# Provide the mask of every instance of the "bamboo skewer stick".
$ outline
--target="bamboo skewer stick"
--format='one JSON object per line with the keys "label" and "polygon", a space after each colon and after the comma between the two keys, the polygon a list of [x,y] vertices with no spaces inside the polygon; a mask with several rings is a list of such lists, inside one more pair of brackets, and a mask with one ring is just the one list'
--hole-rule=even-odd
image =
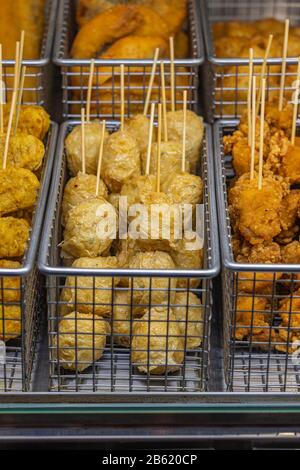
{"label": "bamboo skewer stick", "polygon": [[185,172],[186,151],[186,129],[187,109],[187,90],[184,90],[183,95],[183,133],[182,152],[182,172]]}
{"label": "bamboo skewer stick", "polygon": [[252,140],[251,133],[252,135],[251,128],[251,103],[252,87],[253,67],[253,48],[249,48],[249,78],[248,87],[247,104],[248,124],[248,145],[251,146],[251,138]]}
{"label": "bamboo skewer stick", "polygon": [[86,112],[86,119],[87,123],[90,123],[90,118],[91,104],[91,100],[93,81],[94,75],[95,61],[93,58],[91,61],[89,75],[88,88],[87,93]]}
{"label": "bamboo skewer stick", "polygon": [[19,83],[18,76],[19,67],[20,53],[20,44],[18,40],[16,43],[15,59],[14,74],[14,78],[13,91],[16,92],[17,92],[18,86],[18,81]]}
{"label": "bamboo skewer stick", "polygon": [[22,69],[20,82],[19,87],[17,103],[16,110],[16,114],[14,131],[14,135],[16,135],[19,121],[21,107],[22,103],[22,99],[23,95],[24,87],[26,72],[26,66],[23,66]]}
{"label": "bamboo skewer stick", "polygon": [[267,60],[268,60],[272,43],[273,39],[273,35],[271,34],[270,34],[263,61],[261,70],[260,81],[259,87],[257,100],[256,103],[256,116],[257,114],[258,116],[261,99],[262,89],[262,81],[265,77],[266,73]]}
{"label": "bamboo skewer stick", "polygon": [[263,177],[263,153],[264,147],[263,149],[264,143],[264,130],[265,108],[265,98],[266,84],[266,80],[264,77],[262,84],[262,95],[261,104],[260,125],[260,131],[259,152],[259,162],[258,183],[258,189],[260,190],[262,189]]}
{"label": "bamboo skewer stick", "polygon": [[296,125],[298,110],[299,91],[300,89],[300,56],[298,59],[297,78],[295,92],[294,96],[293,109],[292,131],[291,134],[291,144],[295,146],[296,129]]}
{"label": "bamboo skewer stick", "polygon": [[4,121],[3,106],[5,98],[4,96],[3,77],[3,61],[2,44],[0,44],[0,85],[1,89],[0,102],[0,131],[2,135],[4,132]]}
{"label": "bamboo skewer stick", "polygon": [[156,184],[157,192],[160,192],[160,182],[161,178],[160,174],[161,158],[161,130],[162,124],[161,126],[162,116],[162,106],[160,102],[158,105],[158,127],[157,146],[157,175]]}
{"label": "bamboo skewer stick", "polygon": [[14,113],[15,113],[15,109],[17,97],[17,92],[13,90],[13,94],[11,104],[9,117],[8,126],[6,134],[5,144],[3,158],[3,169],[6,169],[9,146],[9,142],[11,131]]}
{"label": "bamboo skewer stick", "polygon": [[282,56],[283,58],[282,62],[281,75],[280,85],[279,102],[279,111],[282,111],[283,106],[284,90],[285,84],[286,64],[287,52],[288,48],[289,28],[289,19],[286,19],[285,22],[284,42],[283,47],[283,52]]}
{"label": "bamboo skewer stick", "polygon": [[171,111],[175,111],[175,73],[174,62],[175,58],[174,45],[174,38],[170,36],[169,40],[170,50],[170,76],[171,96]]}
{"label": "bamboo skewer stick", "polygon": [[20,43],[19,56],[18,73],[18,84],[19,84],[21,79],[22,65],[24,50],[25,35],[25,31],[23,29],[21,32]]}
{"label": "bamboo skewer stick", "polygon": [[148,143],[147,150],[146,165],[146,169],[145,174],[148,175],[150,174],[150,168],[151,154],[153,135],[154,118],[155,112],[155,103],[152,103],[151,106],[151,110],[149,126]]}
{"label": "bamboo skewer stick", "polygon": [[147,94],[144,107],[143,114],[146,116],[148,112],[149,105],[152,91],[155,75],[156,71],[157,63],[159,55],[159,48],[156,48],[155,51],[151,73],[148,87]]}
{"label": "bamboo skewer stick", "polygon": [[101,177],[101,172],[103,155],[104,143],[105,137],[106,121],[104,120],[103,119],[102,126],[101,140],[100,142],[99,153],[97,170],[97,174],[96,193],[97,198],[99,194],[99,189]]}
{"label": "bamboo skewer stick", "polygon": [[124,73],[125,75],[124,68],[124,64],[121,64],[120,69],[120,75],[121,73],[120,80],[120,98],[121,104],[120,123],[121,131],[125,130],[124,129],[124,125],[125,107],[125,86]]}
{"label": "bamboo skewer stick", "polygon": [[166,96],[165,79],[164,62],[162,61],[160,62],[161,82],[162,99],[163,119],[164,139],[165,142],[168,142],[168,138],[167,119],[167,113]]}
{"label": "bamboo skewer stick", "polygon": [[253,76],[252,85],[252,120],[251,127],[252,131],[251,136],[251,147],[250,145],[251,150],[250,171],[250,180],[253,180],[254,176],[255,160],[255,148],[256,126],[256,76]]}
{"label": "bamboo skewer stick", "polygon": [[86,167],[85,148],[85,110],[83,107],[81,110],[81,145],[82,163],[82,173],[85,174],[86,172]]}

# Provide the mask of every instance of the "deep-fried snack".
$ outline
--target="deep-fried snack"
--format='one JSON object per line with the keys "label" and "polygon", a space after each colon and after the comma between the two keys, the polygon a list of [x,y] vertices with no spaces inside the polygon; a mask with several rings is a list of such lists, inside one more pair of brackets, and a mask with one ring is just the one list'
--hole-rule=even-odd
{"label": "deep-fried snack", "polygon": [[[0,301],[5,302],[19,302],[21,297],[21,278],[17,276],[6,276],[0,278]],[[8,260],[2,259],[0,262],[0,269],[17,269],[21,267],[21,264],[17,261]]]}
{"label": "deep-fried snack", "polygon": [[282,157],[281,164],[278,173],[289,180],[290,184],[300,183],[300,147],[293,145],[289,145],[286,153]]}
{"label": "deep-fried snack", "polygon": [[[166,142],[161,142],[161,157],[160,166],[161,180],[163,181],[170,175],[170,171],[180,173],[182,166],[182,143],[179,141],[170,141]],[[153,143],[151,147],[150,168],[150,174],[156,174],[157,170],[157,143]],[[143,173],[146,171],[147,157],[146,151],[141,156]],[[189,172],[190,168],[189,160],[186,160],[186,171]]]}
{"label": "deep-fried snack", "polygon": [[141,203],[144,199],[145,195],[155,192],[156,188],[156,177],[153,175],[140,175],[138,176],[129,178],[123,185],[121,190],[120,195],[127,198],[128,209],[129,207],[135,204]]}
{"label": "deep-fried snack", "polygon": [[178,321],[179,328],[184,339],[185,347],[187,349],[193,349],[197,348],[201,345],[203,338],[204,314],[200,299],[193,293],[188,291],[184,292],[176,292],[174,305],[171,305],[173,311]]}
{"label": "deep-fried snack", "polygon": [[282,301],[280,305],[279,311],[281,322],[278,328],[278,344],[275,345],[275,349],[281,352],[288,353],[292,353],[299,349],[300,331],[300,290],[298,289],[295,293]]}
{"label": "deep-fried snack", "polygon": [[177,319],[171,308],[165,307],[154,307],[141,318],[135,321],[133,325],[133,335],[131,349],[132,357],[131,355],[132,362],[141,373],[160,375],[178,370],[183,362],[184,358],[184,340],[181,333]]}
{"label": "deep-fried snack", "polygon": [[131,298],[130,291],[122,290],[116,290],[114,296],[114,302],[111,326],[112,331],[111,332],[114,343],[124,347],[130,348],[131,342],[133,321],[133,317],[131,309]]}
{"label": "deep-fried snack", "polygon": [[271,329],[271,313],[267,298],[261,297],[243,296],[239,296],[237,300],[236,313],[236,321],[237,327],[235,331],[235,339],[241,341],[251,341],[251,344],[271,341],[274,337],[274,333]]}
{"label": "deep-fried snack", "polygon": [[0,340],[6,342],[18,338],[21,334],[22,330],[21,311],[21,307],[16,305],[2,305],[0,309]]}
{"label": "deep-fried snack", "polygon": [[[37,171],[41,167],[45,153],[45,148],[43,142],[35,136],[21,132],[16,133],[18,134],[10,136],[7,160],[7,167],[11,167],[24,168],[31,171]],[[2,167],[3,162],[2,158],[4,151],[6,137],[4,134],[0,136],[0,167]]]}
{"label": "deep-fried snack", "polygon": [[[197,242],[195,238],[193,238],[192,234],[185,232],[182,238],[177,240],[172,243],[170,254],[175,264],[177,269],[200,270],[203,266],[203,247],[199,247]],[[177,287],[184,288],[197,288],[201,283],[201,279],[197,278],[178,278],[177,283]]]}
{"label": "deep-fried snack", "polygon": [[282,229],[280,233],[276,238],[277,241],[282,244],[286,244],[292,241],[292,240],[297,234],[299,230],[298,218],[298,214],[300,203],[300,190],[292,189],[283,199],[279,213],[281,228]]}
{"label": "deep-fried snack", "polygon": [[139,148],[136,140],[128,133],[124,131],[117,131],[110,135],[104,146],[104,150],[101,176],[111,192],[119,193],[122,186],[128,178],[137,176],[141,174],[141,165]]}
{"label": "deep-fried snack", "polygon": [[61,320],[58,325],[58,333],[54,338],[51,350],[54,358],[58,361],[59,366],[67,370],[72,370],[81,372],[88,368],[94,361],[98,361],[101,357],[106,344],[106,338],[110,331],[109,323],[101,317],[90,314],[79,313],[74,311],[70,313]]}
{"label": "deep-fried snack", "polygon": [[[43,140],[49,130],[50,126],[50,116],[42,106],[32,105],[22,105],[20,108],[19,120],[18,125],[18,130],[23,133],[32,135],[41,140]],[[4,126],[7,127],[9,116],[10,111],[11,103],[3,105],[4,117]],[[14,126],[15,121],[14,119],[13,126]]]}
{"label": "deep-fried snack", "polygon": [[13,217],[0,217],[0,258],[18,258],[23,257],[25,252],[29,236],[30,225],[26,220],[22,219],[17,219]]}
{"label": "deep-fried snack", "polygon": [[190,44],[189,37],[187,33],[183,31],[179,31],[175,37],[174,39],[174,43],[175,57],[181,59],[187,58],[189,55],[190,48]]}
{"label": "deep-fried snack", "polygon": [[182,204],[189,204],[194,206],[202,202],[203,192],[203,183],[201,177],[196,175],[191,174],[187,172],[182,172],[178,173],[171,173],[167,179],[162,182],[162,190],[168,195],[172,196],[175,203]]}
{"label": "deep-fried snack", "polygon": [[33,207],[36,201],[40,184],[36,176],[30,171],[26,169],[10,167],[4,170],[0,169],[0,216],[22,209],[25,209]]}
{"label": "deep-fried snack", "polygon": [[[128,132],[137,142],[139,146],[140,152],[142,153],[146,152],[148,144],[149,128],[149,121],[148,117],[142,114],[135,114],[130,118],[125,120],[124,127],[125,132]],[[155,142],[156,140],[156,128],[153,129],[152,141]]]}
{"label": "deep-fried snack", "polygon": [[[70,210],[82,202],[87,200],[96,198],[97,176],[95,175],[84,174],[80,172],[76,176],[70,179],[67,183],[64,190],[64,194],[62,204],[62,224],[65,225]],[[100,178],[99,183],[99,190],[98,197],[106,199],[108,198],[108,191],[106,185]]]}

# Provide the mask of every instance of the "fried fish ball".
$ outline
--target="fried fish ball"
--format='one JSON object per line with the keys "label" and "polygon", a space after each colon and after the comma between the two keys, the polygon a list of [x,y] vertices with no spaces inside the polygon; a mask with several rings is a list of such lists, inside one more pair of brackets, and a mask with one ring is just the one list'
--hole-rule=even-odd
{"label": "fried fish ball", "polygon": [[[169,300],[174,301],[177,282],[176,278],[160,277],[155,277],[151,279],[150,277],[136,277],[129,281],[133,291],[132,294],[133,314],[134,316],[144,314],[149,307],[159,305]],[[155,269],[175,269],[175,265],[169,254],[161,251],[155,251],[151,252],[137,252],[132,258],[129,263],[129,269],[144,269],[148,270]]]}
{"label": "fried fish ball", "polygon": [[131,296],[129,291],[116,290],[114,297],[114,303],[112,319],[111,323],[112,335],[114,343],[127,348],[130,348],[131,343],[133,320],[133,316],[131,310]]}
{"label": "fried fish ball", "polygon": [[[15,167],[27,169],[33,171],[37,171],[41,167],[45,153],[45,148],[43,143],[36,137],[19,131],[17,134],[10,137],[7,159],[7,167]],[[3,155],[6,137],[3,133],[0,138],[0,154]],[[1,168],[3,163],[2,157],[1,155],[0,162]]]}
{"label": "fried fish ball", "polygon": [[81,372],[88,368],[94,361],[98,361],[102,356],[106,343],[106,338],[110,331],[109,323],[101,317],[95,316],[92,314],[85,314],[74,311],[70,313],[61,320],[58,325],[58,334],[54,337],[52,351],[53,356],[58,362],[60,366],[67,370],[72,370]]}
{"label": "fried fish ball", "polygon": [[[21,297],[21,278],[17,276],[8,276],[2,277],[1,275],[0,280],[0,301],[5,302],[19,302]],[[4,260],[0,260],[0,269],[4,268],[5,269],[17,269],[21,267],[20,263],[16,261],[7,260],[3,259]]]}
{"label": "fried fish ball", "polygon": [[191,174],[187,172],[182,172],[180,173],[171,173],[169,177],[164,181],[162,183],[162,189],[167,195],[171,195],[173,198],[175,203],[182,204],[190,204],[194,206],[201,203],[203,195],[203,183],[201,177]]}
{"label": "fried fish ball", "polygon": [[203,327],[204,323],[203,314],[203,310],[200,299],[193,293],[185,291],[187,292],[176,292],[174,305],[171,306],[176,318],[177,318],[179,328],[186,344],[186,349],[193,349],[197,348],[201,345],[203,337]]}
{"label": "fried fish ball", "polygon": [[[64,235],[64,240],[60,245],[65,253],[74,257],[74,258],[87,257],[93,258],[101,255],[110,248],[115,237],[115,232],[117,215],[115,208],[104,199],[104,198],[97,198],[85,201],[79,204],[70,210],[67,220]],[[102,224],[106,225],[99,233],[99,227],[102,228]]]}
{"label": "fried fish ball", "polygon": [[[161,142],[161,162],[160,167],[161,181],[163,181],[168,177],[170,173],[170,169],[172,169],[172,172],[180,172],[182,168],[182,142],[178,141],[170,141],[166,142]],[[150,166],[150,174],[157,174],[157,143],[153,143],[151,147]],[[143,172],[146,172],[147,158],[146,151],[141,155],[142,161],[142,166]],[[190,169],[190,165],[188,160],[186,160],[186,171],[188,172]]]}
{"label": "fried fish ball", "polygon": [[5,169],[0,169],[0,215],[4,215],[22,209],[30,208],[35,205],[40,184],[36,176],[29,170],[21,168],[10,167]]}
{"label": "fried fish ball", "polygon": [[128,178],[137,176],[141,174],[141,165],[139,148],[136,140],[131,135],[124,131],[117,131],[109,136],[104,146],[104,150],[102,168],[101,174],[103,179],[110,191],[116,193],[120,192],[122,186]]}
{"label": "fried fish ball", "polygon": [[[31,135],[43,141],[50,127],[50,116],[42,106],[32,105],[22,105],[20,108],[20,112],[18,126],[18,130],[22,133]],[[4,105],[4,126],[6,127],[8,124],[10,109],[10,103]]]}
{"label": "fried fish ball", "polygon": [[[95,199],[96,197],[97,178],[96,175],[92,175],[86,174],[79,172],[78,175],[70,179],[67,183],[64,190],[64,194],[62,204],[62,221],[63,225],[64,225],[70,210],[82,202],[91,199]],[[108,191],[106,185],[100,178],[99,183],[99,192],[98,197],[106,199],[108,198]]]}
{"label": "fried fish ball", "polygon": [[[106,277],[102,276],[88,277],[90,276],[76,276],[78,277],[69,276],[62,291],[61,300],[63,302],[61,314],[65,314],[75,309],[81,313],[91,313],[104,316],[109,317],[112,311],[112,300],[113,296],[112,291],[113,287],[118,284],[119,280],[111,276]],[[118,268],[118,258],[111,256],[106,257],[88,258],[79,258],[72,263],[72,268],[101,269],[105,269],[110,270]]]}
{"label": "fried fish ball", "polygon": [[[136,114],[130,118],[125,120],[124,127],[124,131],[129,133],[137,142],[141,153],[147,152],[148,141],[149,135],[149,121],[148,117],[141,114]],[[153,133],[152,140],[154,143],[156,140],[156,131],[157,130],[153,129]]]}
{"label": "fried fish ball", "polygon": [[[190,110],[187,110],[186,119],[186,159],[190,162],[191,169],[194,173],[197,164],[200,159],[200,152],[203,140],[204,130],[203,118]],[[182,142],[183,136],[183,110],[179,110],[175,111],[169,111],[167,114],[167,121],[168,137],[170,141],[178,141]]]}
{"label": "fried fish ball", "polygon": [[[192,237],[192,234],[187,233],[184,234],[183,238],[175,241],[172,245],[172,249],[170,254],[175,264],[177,269],[200,270],[203,266],[203,247],[199,247],[196,239]],[[177,283],[177,287],[182,288],[197,288],[201,283],[201,279],[195,278],[178,278]]]}
{"label": "fried fish ball", "polygon": [[107,199],[110,204],[115,208],[118,213],[119,210],[119,205],[120,193],[110,193]]}
{"label": "fried fish ball", "polygon": [[26,249],[29,236],[30,226],[26,220],[22,219],[17,219],[13,217],[0,217],[0,258],[18,258],[23,257]]}
{"label": "fried fish ball", "polygon": [[2,305],[0,309],[0,340],[6,342],[17,338],[21,335],[22,331],[21,310],[20,306],[8,305]]}
{"label": "fried fish ball", "polygon": [[142,373],[160,375],[178,370],[183,362],[184,358],[184,342],[179,325],[174,312],[166,307],[158,307],[153,308],[140,319],[135,321],[133,325],[133,335],[131,348],[132,356],[132,362],[137,368]]}
{"label": "fried fish ball", "polygon": [[268,303],[268,299],[263,297],[239,296],[237,300],[236,311],[236,323],[237,325],[235,335],[236,340],[240,341],[247,340],[253,342],[267,342],[274,337],[274,332],[271,331],[270,320],[271,322],[271,312]]}
{"label": "fried fish ball", "polygon": [[247,38],[242,37],[234,41],[232,37],[223,36],[218,38],[214,42],[215,53],[217,57],[231,58],[234,57],[238,58],[242,50],[249,42]]}
{"label": "fried fish ball", "polygon": [[249,39],[256,34],[257,30],[254,24],[250,22],[238,21],[229,21],[225,23],[225,34],[228,36],[232,37],[236,40],[240,40],[240,37],[245,37]]}
{"label": "fried fish ball", "polygon": [[[96,120],[89,123],[85,123],[85,154],[86,172],[89,174],[96,174],[97,170],[102,131],[102,123]],[[65,146],[68,168],[72,176],[76,176],[82,169],[82,152],[81,137],[82,129],[81,125],[77,125],[70,133],[65,140]],[[105,130],[105,141],[108,137],[108,132]]]}
{"label": "fried fish ball", "polygon": [[189,57],[190,45],[189,37],[187,33],[183,31],[179,31],[175,37],[174,40],[174,44],[175,54],[176,58],[183,59]]}
{"label": "fried fish ball", "polygon": [[121,190],[120,195],[127,198],[127,202],[129,209],[131,205],[141,203],[145,196],[150,193],[155,192],[156,186],[156,177],[153,175],[138,175],[140,176],[133,177],[125,181],[123,185]]}

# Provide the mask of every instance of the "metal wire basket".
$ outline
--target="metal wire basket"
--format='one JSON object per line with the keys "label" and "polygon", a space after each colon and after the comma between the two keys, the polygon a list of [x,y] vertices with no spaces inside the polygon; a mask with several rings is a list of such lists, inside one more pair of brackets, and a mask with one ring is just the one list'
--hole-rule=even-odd
{"label": "metal wire basket", "polygon": [[[104,60],[96,59],[95,64],[95,74],[97,81],[93,85],[91,104],[91,116],[115,119],[120,117],[120,64],[125,64],[125,112],[128,116],[143,111],[144,102],[146,98],[151,68],[154,60]],[[61,68],[63,96],[63,119],[77,119],[80,115],[80,110],[86,103],[90,60],[76,60],[70,58],[69,53],[76,33],[75,14],[75,3],[68,0],[61,0],[59,7],[53,62]],[[182,91],[188,88],[188,103],[191,108],[198,112],[199,104],[198,88],[199,84],[199,66],[203,63],[204,59],[202,36],[200,28],[200,20],[199,5],[196,0],[189,0],[189,30],[191,54],[191,58],[182,60],[176,59],[175,64],[176,101],[178,105],[182,104]],[[169,67],[170,61],[164,60],[165,66],[167,103],[170,103],[170,74]],[[160,82],[158,69],[155,80],[152,93],[153,99],[156,103],[160,98]],[[100,85],[101,77],[107,75],[112,79]]]}
{"label": "metal wire basket", "polygon": [[[259,19],[272,17],[283,21],[289,17],[292,26],[299,24],[300,16],[300,6],[298,2],[273,0],[263,1],[241,0],[213,0],[209,1],[200,0],[202,25],[204,34],[206,53],[208,58],[202,78],[205,100],[205,118],[211,123],[214,119],[231,119],[239,117],[247,102],[247,95],[249,60],[240,58],[231,58],[217,57],[215,52],[212,27],[214,22],[235,21],[253,21]],[[267,80],[266,85],[268,94],[278,95],[280,86],[280,78],[282,58],[272,58],[267,60],[266,75]],[[293,84],[296,80],[298,58],[287,58],[287,63],[285,90],[285,97],[291,101],[293,90]],[[262,64],[262,59],[254,59],[254,74],[260,74],[261,67],[255,67]]]}
{"label": "metal wire basket", "polygon": [[32,372],[35,366],[35,353],[39,330],[39,325],[44,304],[43,281],[35,265],[40,234],[42,226],[51,176],[57,132],[57,125],[52,122],[45,144],[45,154],[41,177],[41,187],[33,215],[27,249],[20,267],[15,269],[0,267],[0,274],[0,392],[14,392],[29,391],[31,386]]}
{"label": "metal wire basket", "polygon": [[[62,239],[61,216],[61,205],[64,187],[67,176],[64,142],[67,135],[75,123],[67,122],[62,125],[58,144],[57,163],[41,246],[39,264],[40,270],[47,275],[47,287],[50,391],[73,392],[103,391],[118,392],[196,392],[206,390],[209,370],[210,326],[212,311],[212,280],[218,273],[218,257],[217,234],[212,228],[216,221],[216,211],[214,203],[214,186],[211,170],[211,152],[210,127],[206,127],[206,134],[202,155],[202,175],[205,186],[204,204],[205,222],[204,269],[183,271],[179,270],[89,269],[63,267],[59,251],[57,247]],[[162,369],[157,375],[138,372],[138,365],[145,371],[150,371],[153,351],[149,340],[140,364],[133,356],[132,340],[134,336],[134,324],[141,321],[141,328],[147,328],[153,320],[153,327],[159,328],[159,320],[133,318],[137,303],[136,296],[140,294],[144,295],[145,308],[166,306],[169,321],[164,323],[165,331],[158,335],[170,349],[170,354],[179,352],[182,359],[176,373],[167,374],[167,369],[172,369],[171,362],[163,346],[158,347],[155,352],[166,354],[161,363]],[[184,292],[187,296],[183,303],[183,308],[194,307],[201,317],[198,321],[198,337],[195,349],[189,349],[186,332],[182,334],[181,348],[174,350],[172,344],[174,333],[172,329],[176,322],[170,313],[172,307],[178,307],[174,299],[176,279],[181,281],[181,287],[177,286],[177,291]],[[89,327],[89,341],[82,331],[74,335],[69,346],[59,346],[65,338],[68,343],[70,336],[62,327],[68,305],[66,298],[71,290],[75,296],[74,310],[86,313],[73,313],[73,329],[89,312],[91,323]],[[101,339],[101,333],[95,333],[98,324],[101,330],[101,314],[108,306],[109,312],[111,333],[108,337],[100,360],[97,353]],[[74,359],[73,370],[64,370],[66,355],[71,350]],[[128,313],[127,317],[120,317],[122,306]],[[83,289],[84,279],[88,279],[88,289]],[[116,123],[110,123],[110,129],[116,128]],[[81,353],[87,354],[87,363]],[[147,343],[148,335],[142,335]],[[137,279],[143,279],[141,286]]]}
{"label": "metal wire basket", "polygon": [[[52,71],[51,56],[54,37],[56,15],[57,11],[57,0],[46,0],[45,19],[45,26],[41,50],[40,58],[35,60],[23,60],[22,64],[26,66],[26,71],[24,85],[23,100],[24,104],[33,105],[42,105],[48,108],[50,101]],[[10,101],[12,96],[14,77],[14,60],[3,60],[3,80],[6,86],[6,100]]]}
{"label": "metal wire basket", "polygon": [[230,157],[225,157],[223,147],[223,136],[233,132],[239,124],[237,120],[231,121],[220,121],[215,124],[215,157],[218,192],[218,208],[223,266],[224,346],[224,366],[226,383],[229,391],[256,392],[299,392],[299,374],[300,370],[298,337],[300,332],[297,322],[299,315],[299,264],[247,264],[237,263],[234,259],[232,234],[227,199],[227,190],[228,184],[234,175]]}

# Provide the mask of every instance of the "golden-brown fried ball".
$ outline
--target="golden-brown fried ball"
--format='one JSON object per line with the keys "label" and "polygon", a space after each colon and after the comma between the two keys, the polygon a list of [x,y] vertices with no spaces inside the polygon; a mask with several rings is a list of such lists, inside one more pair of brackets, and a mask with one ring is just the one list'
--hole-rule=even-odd
{"label": "golden-brown fried ball", "polygon": [[[10,277],[6,276],[0,278],[0,301],[5,302],[19,302],[21,297],[21,278],[17,276],[12,276]],[[0,260],[0,269],[17,269],[21,267],[20,263],[16,261],[7,260],[3,259],[4,260]]]}
{"label": "golden-brown fried ball", "polygon": [[116,290],[114,296],[114,304],[112,317],[111,322],[111,333],[115,344],[129,348],[130,348],[131,342],[133,322],[133,316],[131,310],[131,298],[130,291]]}
{"label": "golden-brown fried ball", "polygon": [[[203,247],[199,247],[197,240],[193,238],[189,239],[186,235],[190,236],[192,234],[185,234],[182,239],[177,240],[173,243],[172,248],[170,254],[175,264],[177,269],[200,270],[203,266]],[[201,282],[201,279],[195,278],[178,278],[177,283],[177,287],[184,288],[197,288]]]}
{"label": "golden-brown fried ball", "polygon": [[174,313],[179,323],[178,325],[184,340],[187,349],[193,349],[197,348],[201,345],[203,338],[203,331],[204,321],[203,308],[199,299],[194,293],[185,291],[187,292],[176,292],[174,305],[171,306]]}
{"label": "golden-brown fried ball", "polygon": [[168,195],[172,196],[175,203],[182,204],[189,204],[194,206],[202,202],[203,192],[203,184],[202,180],[200,176],[195,175],[185,172],[179,173],[171,173],[169,177],[164,181],[162,183],[162,190]]}
{"label": "golden-brown fried ball", "polygon": [[75,312],[71,312],[60,321],[58,325],[58,334],[54,337],[52,353],[60,366],[67,370],[72,370],[81,372],[88,368],[94,361],[98,361],[101,357],[106,344],[106,338],[110,331],[109,323],[101,317],[90,314],[86,314]]}
{"label": "golden-brown fried ball", "polygon": [[183,362],[184,358],[184,342],[179,325],[175,315],[172,310],[165,307],[157,307],[153,308],[140,319],[135,321],[133,325],[133,336],[131,348],[132,354],[132,362],[141,373],[160,375],[178,370]]}
{"label": "golden-brown fried ball", "polygon": [[8,305],[4,305],[6,306],[1,306],[0,311],[0,340],[6,342],[17,338],[21,336],[22,330],[21,309],[20,306]]}
{"label": "golden-brown fried ball", "polygon": [[105,144],[104,149],[103,161],[101,174],[104,181],[107,185],[110,191],[116,193],[120,192],[122,186],[127,179],[137,176],[141,174],[141,165],[139,148],[136,140],[128,133],[124,131],[117,131],[109,136]]}
{"label": "golden-brown fried ball", "polygon": [[[42,141],[44,139],[50,127],[50,116],[42,106],[32,105],[22,105],[20,108],[20,112],[18,126],[18,130],[22,133],[28,134],[34,136]],[[10,108],[10,103],[4,106],[4,126],[7,127],[8,122],[9,118]]]}
{"label": "golden-brown fried ball", "polygon": [[[33,135],[18,132],[17,134],[10,137],[7,159],[7,167],[13,167],[24,168],[33,171],[37,171],[41,167],[45,153],[45,148],[43,142]],[[0,152],[1,156],[0,161],[1,169],[3,162],[2,157],[4,150],[6,137],[3,133],[0,139]]]}
{"label": "golden-brown fried ball", "polygon": [[[125,120],[124,131],[129,133],[137,142],[141,153],[146,152],[148,143],[149,133],[149,121],[148,117],[141,114],[136,114],[130,118]],[[156,133],[154,128],[152,138],[154,143],[156,139]]]}
{"label": "golden-brown fried ball", "polygon": [[23,209],[30,208],[35,205],[40,184],[36,176],[30,171],[26,169],[10,167],[4,170],[0,168],[0,215],[3,215]]}
{"label": "golden-brown fried ball", "polygon": [[235,333],[235,339],[241,341],[246,340],[250,340],[253,342],[268,342],[273,337],[270,326],[271,314],[268,304],[268,299],[263,297],[239,296],[237,301],[236,312],[236,321],[237,327]]}
{"label": "golden-brown fried ball", "polygon": [[138,175],[140,176],[132,177],[124,182],[121,190],[120,195],[127,198],[128,209],[131,205],[140,203],[147,194],[155,192],[156,188],[156,177],[153,175]]}
{"label": "golden-brown fried ball", "polygon": [[29,236],[30,225],[26,220],[22,219],[17,219],[13,217],[0,217],[0,258],[18,258],[23,257],[26,249]]}
{"label": "golden-brown fried ball", "polygon": [[[161,181],[163,181],[168,177],[170,173],[170,169],[172,169],[172,172],[180,172],[182,168],[182,142],[178,141],[170,141],[166,142],[161,142],[161,154],[160,167]],[[153,143],[151,148],[150,171],[151,174],[157,174],[157,143]],[[142,160],[142,168],[144,173],[146,172],[147,156],[145,151],[141,156]],[[188,172],[190,169],[189,161],[186,159],[186,171]]]}

